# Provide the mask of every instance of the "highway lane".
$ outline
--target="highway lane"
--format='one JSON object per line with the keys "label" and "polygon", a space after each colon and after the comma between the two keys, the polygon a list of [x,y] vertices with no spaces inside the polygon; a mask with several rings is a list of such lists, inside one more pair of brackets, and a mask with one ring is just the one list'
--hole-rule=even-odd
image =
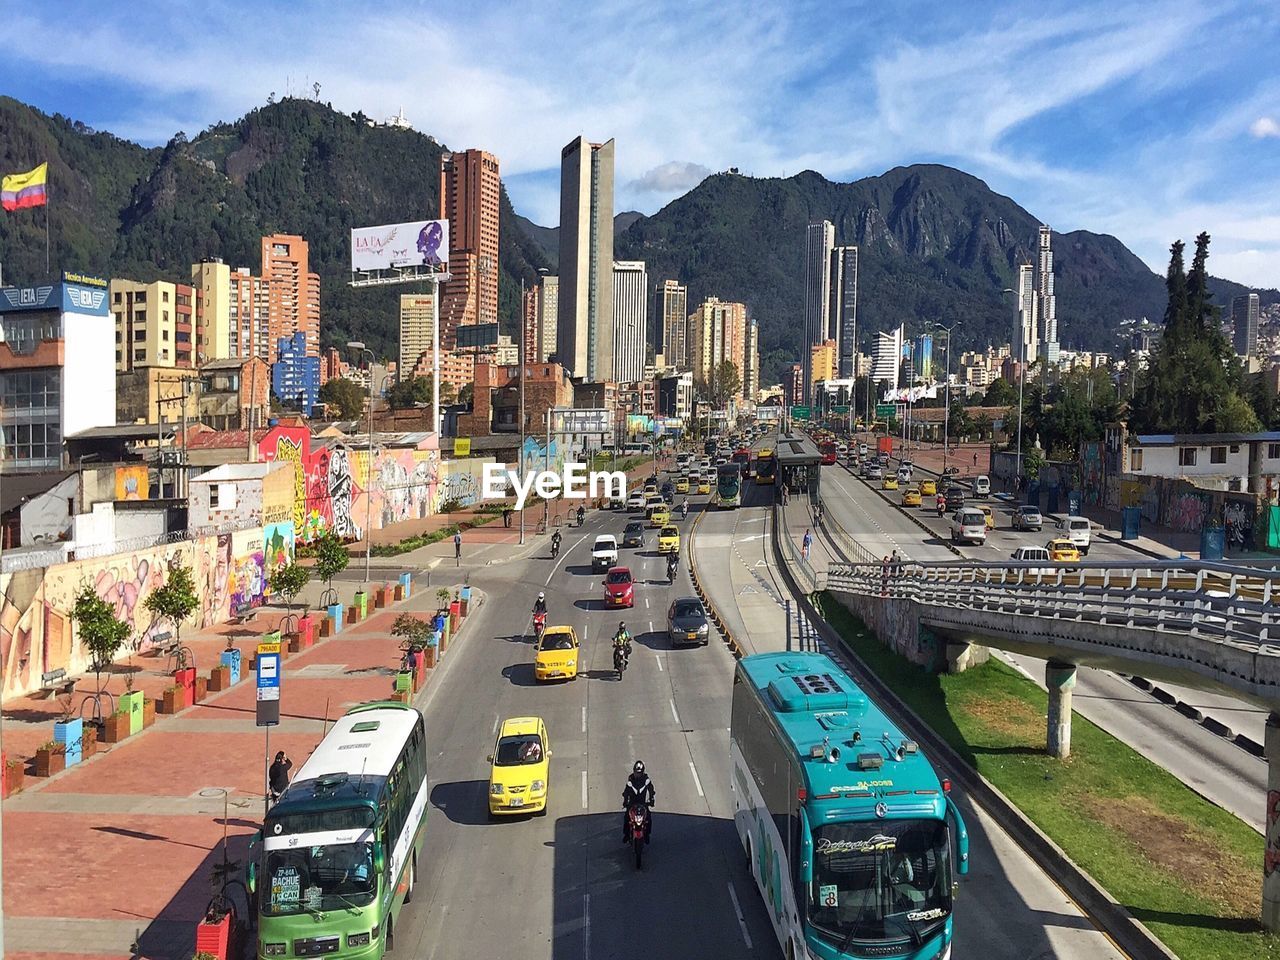
{"label": "highway lane", "polygon": [[[749,875],[732,826],[726,755],[733,659],[722,644],[670,651],[665,638],[665,614],[671,598],[693,594],[683,569],[674,586],[666,583],[665,562],[653,548],[621,552],[639,582],[633,610],[604,610],[600,574],[590,572],[589,544],[598,532],[621,533],[629,514],[592,513],[584,530],[568,529],[559,561],[541,555],[472,574],[472,583],[488,597],[462,643],[449,654],[424,709],[432,753],[430,813],[418,894],[396,935],[396,953],[425,958],[504,956],[582,960],[600,957],[703,957],[712,942],[718,958],[777,957],[776,942]],[[552,757],[549,812],[543,817],[488,820],[486,793],[489,755],[500,719],[533,714],[547,723]],[[550,624],[569,623],[583,638],[584,676],[570,683],[534,685],[529,611],[539,588],[547,592]],[[621,788],[635,758],[644,759],[658,790],[653,842],[641,872],[621,842]],[[632,664],[621,683],[613,678],[610,640],[621,619],[635,637]]]}
{"label": "highway lane", "polygon": [[[1113,673],[1081,666],[1073,698],[1074,710],[1165,768],[1190,787],[1261,831],[1264,821],[1267,772],[1265,762],[1157,700]],[[955,562],[955,558],[937,535],[925,532],[901,509],[842,467],[827,467],[822,474],[825,507],[855,538],[884,555],[889,541],[907,558],[923,561]],[[1183,691],[1188,702],[1200,704],[1228,722],[1232,729],[1261,738],[1266,712],[1226,695]],[[1045,662],[1031,657],[1000,654],[1004,660],[1018,667],[1043,687]],[[1121,545],[1099,543],[1088,559],[1123,559],[1132,563],[1137,555]],[[998,537],[1014,542],[1035,542],[1030,534],[999,530]],[[984,557],[975,548],[961,548],[975,559],[996,560],[997,556]],[[1007,543],[1002,549],[1005,556],[1015,548]],[[936,524],[926,521],[936,532]]]}
{"label": "highway lane", "polygon": [[[1023,960],[1030,957],[1056,957],[1065,960],[1090,960],[1122,956],[1016,843],[963,795],[956,795],[970,833],[971,874],[962,879],[956,906],[955,956],[982,956],[987,960]],[[696,545],[699,574],[714,603],[723,613],[740,608],[739,620],[746,624],[747,635],[739,639],[752,651],[761,652],[785,649],[785,635],[778,626],[784,621],[778,601],[787,595],[774,568],[775,561],[767,537],[761,537],[775,488],[747,485],[743,508],[735,511],[711,510],[697,528]],[[759,598],[768,594],[759,581],[743,579],[758,569],[765,584],[772,585],[777,594],[772,617],[763,610]],[[741,593],[741,587],[753,583],[761,587],[760,593]],[[717,546],[707,551],[700,545],[711,539]],[[766,568],[756,567],[757,560],[766,560]],[[793,630],[803,630],[803,624],[793,622]]]}

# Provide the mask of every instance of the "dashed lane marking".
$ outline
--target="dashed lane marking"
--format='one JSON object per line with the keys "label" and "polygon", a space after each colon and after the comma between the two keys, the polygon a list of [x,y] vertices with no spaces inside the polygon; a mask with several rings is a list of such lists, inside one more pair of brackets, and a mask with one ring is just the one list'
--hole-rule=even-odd
{"label": "dashed lane marking", "polygon": [[699,798],[705,798],[705,796],[701,782],[694,762],[690,759],[689,766]]}

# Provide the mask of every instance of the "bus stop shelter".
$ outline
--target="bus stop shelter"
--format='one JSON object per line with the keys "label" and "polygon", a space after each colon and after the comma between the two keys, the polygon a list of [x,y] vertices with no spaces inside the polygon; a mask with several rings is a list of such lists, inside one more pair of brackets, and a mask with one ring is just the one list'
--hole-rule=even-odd
{"label": "bus stop shelter", "polygon": [[820,497],[819,487],[821,454],[812,440],[799,434],[786,434],[778,436],[776,450],[780,485],[785,486],[791,496],[807,494],[810,502],[817,503]]}

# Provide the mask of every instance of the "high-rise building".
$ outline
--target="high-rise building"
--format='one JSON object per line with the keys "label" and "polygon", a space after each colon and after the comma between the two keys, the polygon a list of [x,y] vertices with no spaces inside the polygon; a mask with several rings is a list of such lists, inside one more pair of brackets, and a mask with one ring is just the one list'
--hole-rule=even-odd
{"label": "high-rise building", "polygon": [[660,328],[662,341],[657,352],[663,354],[666,364],[680,370],[688,370],[690,366],[688,346],[688,302],[687,287],[672,279],[664,281],[659,293],[661,304],[661,323]]}
{"label": "high-rise building", "polygon": [[1233,329],[1233,342],[1236,354],[1242,357],[1253,357],[1257,352],[1258,329],[1260,309],[1260,298],[1256,292],[1234,297],[1231,303],[1231,314]]}
{"label": "high-rise building", "polygon": [[539,351],[538,362],[547,362],[557,350],[557,341],[559,290],[559,281],[557,276],[542,276],[538,291],[538,337]]}
{"label": "high-rise building", "polygon": [[399,349],[397,371],[399,379],[408,379],[413,373],[422,354],[433,349],[433,320],[434,300],[431,294],[401,294],[399,313]]}
{"label": "high-rise building", "polygon": [[1051,245],[1051,228],[1045,224],[1039,227],[1038,244],[1038,261],[1036,297],[1043,341],[1042,353],[1046,364],[1056,365],[1059,359],[1060,349],[1056,311],[1056,298],[1054,292],[1053,256]]}
{"label": "high-rise building", "polygon": [[913,352],[914,363],[913,368],[915,375],[927,383],[933,379],[933,334],[925,333],[919,336],[915,342]]}
{"label": "high-rise building", "polygon": [[189,368],[193,366],[194,313],[195,290],[190,285],[159,281],[144,283],[123,279],[113,279],[109,285],[110,308],[115,322],[115,364],[117,372],[126,372],[142,367]]}
{"label": "high-rise building", "polygon": [[277,359],[271,368],[272,391],[286,410],[295,410],[308,417],[319,401],[321,359],[317,356],[311,356],[306,353],[307,346],[304,334],[300,331],[288,338],[281,338],[277,345]]}
{"label": "high-rise building", "polygon": [[275,234],[261,238],[262,278],[268,281],[270,297],[267,363],[274,363],[278,341],[300,331],[304,334],[308,356],[319,356],[320,282],[317,274],[309,271],[309,247],[307,241],[296,235]]}
{"label": "high-rise building", "polygon": [[853,245],[835,247],[831,256],[829,317],[826,337],[837,343],[837,378],[851,378],[854,374],[857,347],[858,246]]}
{"label": "high-rise building", "polygon": [[811,223],[807,226],[804,299],[804,338],[802,348],[802,363],[805,369],[803,380],[806,402],[811,395],[810,390],[813,381],[811,365],[811,348],[827,339],[830,313],[831,277],[831,263],[835,232],[833,223],[825,220],[819,223]]}
{"label": "high-rise building", "polygon": [[744,368],[742,372],[743,393],[746,400],[751,403],[758,402],[759,386],[759,358],[758,323],[755,318],[751,318],[748,322],[745,341],[744,358]]}
{"label": "high-rise building", "polygon": [[872,375],[873,381],[887,385],[888,389],[898,389],[899,377],[903,352],[904,328],[900,325],[895,329],[878,333]]}
{"label": "high-rise building", "polygon": [[613,352],[613,237],[614,141],[594,145],[580,135],[562,149],[559,243],[560,281],[556,360],[573,375],[591,382],[613,380]]}
{"label": "high-rise building", "polygon": [[[835,339],[829,339],[810,347],[810,362],[809,367],[813,385],[836,379],[838,349]],[[814,395],[811,390],[810,396]]]}
{"label": "high-rise building", "polygon": [[613,266],[613,293],[614,311],[613,334],[613,379],[619,382],[634,382],[642,380],[648,339],[647,306],[648,302],[647,274],[644,261],[614,261]]}
{"label": "high-rise building", "polygon": [[195,288],[196,306],[195,329],[195,365],[199,366],[209,360],[230,358],[230,269],[221,259],[211,258],[192,265],[191,284]]}
{"label": "high-rise building", "polygon": [[[523,292],[522,315],[523,355],[525,363],[540,363],[539,348],[538,305],[539,298],[537,286],[526,288]],[[518,356],[517,363],[521,362]]]}
{"label": "high-rise building", "polygon": [[696,381],[709,383],[721,362],[730,361],[737,370],[740,384],[744,381],[745,342],[747,333],[746,308],[743,303],[723,302],[713,296],[700,304],[690,316],[687,333],[690,366]]}
{"label": "high-rise building", "polygon": [[785,393],[785,400],[788,405],[794,405],[803,403],[804,391],[803,381],[804,373],[804,364],[791,364],[788,376]]}
{"label": "high-rise building", "polygon": [[1018,309],[1018,324],[1022,355],[1019,359],[1024,365],[1032,363],[1037,359],[1039,344],[1037,316],[1037,300],[1033,280],[1034,269],[1032,264],[1019,264],[1016,293]]}
{"label": "high-rise building", "polygon": [[479,149],[441,155],[439,210],[441,217],[449,221],[449,271],[452,279],[440,286],[441,344],[447,350],[456,346],[457,326],[478,323],[496,323],[498,318],[499,262],[499,215],[501,186],[498,160],[492,155]]}

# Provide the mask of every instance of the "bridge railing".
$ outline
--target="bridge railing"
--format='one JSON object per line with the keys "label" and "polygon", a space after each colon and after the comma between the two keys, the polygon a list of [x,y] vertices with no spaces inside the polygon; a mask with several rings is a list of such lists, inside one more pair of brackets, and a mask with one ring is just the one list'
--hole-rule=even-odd
{"label": "bridge railing", "polygon": [[981,611],[988,614],[1095,623],[1108,626],[1184,633],[1203,639],[1238,645],[1263,655],[1280,657],[1280,609],[1274,603],[1280,571],[1245,568],[1213,563],[1159,562],[1125,567],[1099,562],[1082,562],[1067,568],[1036,564],[973,562],[961,564],[903,561],[899,563],[831,564],[828,569],[827,588],[874,597],[906,598],[938,608]]}

